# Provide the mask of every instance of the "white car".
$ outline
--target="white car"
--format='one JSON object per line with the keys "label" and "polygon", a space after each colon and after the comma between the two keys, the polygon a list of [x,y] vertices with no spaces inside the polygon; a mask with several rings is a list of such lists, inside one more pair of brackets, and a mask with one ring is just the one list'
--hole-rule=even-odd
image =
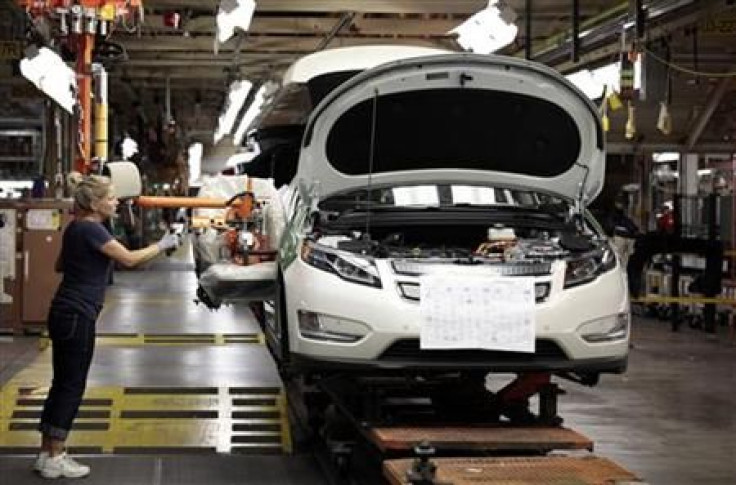
{"label": "white car", "polygon": [[[623,373],[627,362],[630,316],[626,275],[601,229],[584,208],[602,189],[605,167],[604,136],[595,106],[560,74],[540,64],[504,57],[449,53],[397,60],[368,69],[336,87],[312,111],[305,129],[277,258],[275,294],[263,320],[268,343],[280,363],[296,374],[352,369],[363,373],[377,370],[518,372],[543,371],[574,375],[592,385],[601,373]],[[509,350],[510,341],[494,343],[501,313],[515,321],[510,304],[485,313],[472,304],[444,323],[444,342],[432,342],[427,335],[433,312],[443,312],[437,301],[422,300],[422,283],[473,290],[514,280],[533,288],[534,297],[513,309],[523,315],[524,335],[499,339],[523,338],[523,348]],[[460,339],[447,329],[474,324],[475,340]]]}

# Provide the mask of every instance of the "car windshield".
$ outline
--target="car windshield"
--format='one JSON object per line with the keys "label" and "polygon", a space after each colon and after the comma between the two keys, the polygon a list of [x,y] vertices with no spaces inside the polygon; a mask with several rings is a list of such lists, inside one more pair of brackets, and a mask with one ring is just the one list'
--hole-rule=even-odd
{"label": "car windshield", "polygon": [[560,198],[537,192],[477,185],[437,184],[422,185],[378,187],[371,190],[361,189],[330,197],[324,200],[320,205],[323,210],[340,211],[351,210],[404,208],[417,209],[463,207],[486,207],[538,209],[550,212],[566,213],[570,208],[569,204]]}

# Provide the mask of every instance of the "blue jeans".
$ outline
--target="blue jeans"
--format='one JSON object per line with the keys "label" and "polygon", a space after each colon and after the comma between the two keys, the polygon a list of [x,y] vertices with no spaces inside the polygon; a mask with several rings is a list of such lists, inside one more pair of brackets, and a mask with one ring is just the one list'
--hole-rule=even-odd
{"label": "blue jeans", "polygon": [[86,386],[87,377],[94,351],[95,337],[95,320],[91,319],[82,312],[66,308],[62,309],[52,306],[48,318],[48,331],[52,346],[53,380],[46,400],[38,429],[47,437],[65,441],[78,411]]}

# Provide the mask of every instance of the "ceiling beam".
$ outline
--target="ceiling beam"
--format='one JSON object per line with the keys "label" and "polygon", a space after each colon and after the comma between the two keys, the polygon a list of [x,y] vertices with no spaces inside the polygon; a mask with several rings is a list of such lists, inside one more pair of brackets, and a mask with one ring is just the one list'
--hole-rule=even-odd
{"label": "ceiling beam", "polygon": [[111,77],[118,77],[127,79],[146,78],[156,78],[163,79],[168,76],[173,80],[178,79],[221,79],[224,81],[228,75],[239,75],[248,77],[265,76],[271,71],[269,66],[259,68],[256,66],[251,66],[236,68],[232,70],[225,68],[199,67],[191,67],[182,66],[163,69],[155,67],[140,67],[109,72]]}
{"label": "ceiling beam", "polygon": [[123,71],[143,67],[159,67],[165,72],[167,68],[190,67],[209,67],[214,69],[221,68],[221,72],[225,72],[224,68],[237,68],[257,66],[288,67],[292,61],[289,59],[276,60],[272,59],[252,59],[236,61],[235,60],[214,58],[210,59],[191,59],[193,60],[164,58],[154,59],[140,59],[134,58],[129,60],[115,65],[111,70],[117,71],[122,69]]}
{"label": "ceiling beam", "polygon": [[[425,36],[434,35],[443,35],[460,24],[461,20],[443,19],[368,18],[357,16],[353,19],[352,32],[368,35],[384,35],[388,33],[401,33],[405,35]],[[327,35],[332,29],[339,16],[331,17],[259,17],[255,16],[248,31],[249,34],[277,35],[281,34],[298,35]],[[180,33],[185,31],[194,34],[206,33],[211,34],[215,32],[215,16],[197,16],[183,23],[178,30],[164,26],[162,15],[147,15],[143,28],[143,33],[156,32]]]}
{"label": "ceiling beam", "polygon": [[[117,38],[116,41],[123,45],[128,52],[150,51],[148,52],[172,51],[189,52],[204,51],[213,52],[214,36],[151,36],[146,38],[141,37]],[[241,53],[272,51],[286,53],[300,52],[304,54],[313,52],[320,42],[321,37],[312,37],[308,38],[295,36],[272,37],[247,35],[244,40],[241,47]],[[400,43],[428,47],[437,47],[441,44],[439,40],[433,40],[414,38],[409,39],[402,36],[395,38],[371,37],[346,37],[338,36],[331,43],[331,47],[337,47],[363,45],[390,44]],[[229,42],[219,47],[219,52],[231,52],[235,50],[235,42]]]}
{"label": "ceiling beam", "polygon": [[718,107],[727,91],[731,87],[733,79],[729,77],[722,79],[709,95],[708,100],[704,109],[696,120],[692,128],[689,132],[685,147],[689,150],[695,146],[717,107]]}
{"label": "ceiling beam", "polygon": [[[345,11],[354,11],[376,13],[450,13],[472,14],[488,6],[488,0],[333,0],[257,0],[257,11],[280,12],[316,12],[329,13]],[[219,2],[215,0],[149,0],[145,2],[146,9],[177,9],[181,8],[204,9],[216,9]]]}
{"label": "ceiling beam", "polygon": [[[661,21],[647,29],[647,38],[651,41],[671,34],[677,30],[692,25],[701,19],[714,14],[727,8],[726,0],[701,0],[697,7],[691,13],[680,15],[667,21]],[[558,63],[551,63],[555,68],[562,72],[569,72],[618,54],[621,52],[621,42],[618,34],[610,38],[609,42],[602,46],[593,50],[587,52],[581,56],[579,63],[573,63],[568,60]],[[631,36],[628,37],[630,42]]]}

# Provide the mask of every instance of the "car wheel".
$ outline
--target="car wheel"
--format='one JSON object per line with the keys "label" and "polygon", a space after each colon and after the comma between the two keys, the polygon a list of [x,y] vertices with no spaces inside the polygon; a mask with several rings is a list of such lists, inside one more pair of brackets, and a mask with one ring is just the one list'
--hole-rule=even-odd
{"label": "car wheel", "polygon": [[272,333],[270,337],[273,352],[277,360],[279,365],[282,369],[289,360],[289,342],[288,321],[286,305],[285,287],[282,274],[279,270],[277,281],[277,285],[276,298],[274,302],[274,315],[275,323],[274,328],[270,329]]}

